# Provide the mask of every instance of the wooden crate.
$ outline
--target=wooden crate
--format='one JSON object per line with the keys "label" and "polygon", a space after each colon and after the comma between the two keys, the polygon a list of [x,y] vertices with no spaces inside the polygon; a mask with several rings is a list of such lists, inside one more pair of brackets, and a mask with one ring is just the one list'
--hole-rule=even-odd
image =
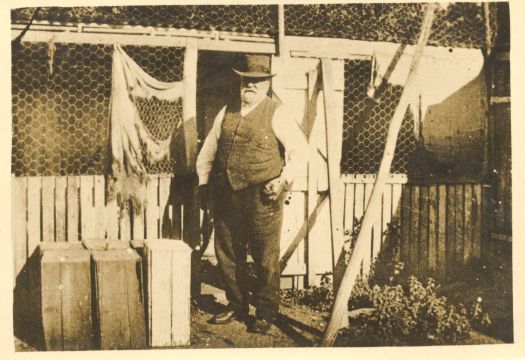
{"label": "wooden crate", "polygon": [[93,266],[95,282],[95,303],[99,345],[101,349],[140,349],[146,347],[145,315],[142,287],[142,269],[140,256],[132,249],[122,250],[92,251]]}
{"label": "wooden crate", "polygon": [[179,240],[145,240],[144,245],[144,257],[145,271],[147,279],[146,284],[148,331],[148,344],[153,347],[163,347],[188,345],[190,341],[190,319],[191,249],[188,245]]}
{"label": "wooden crate", "polygon": [[50,250],[41,249],[42,253],[41,265],[42,299],[42,317],[46,350],[86,350],[94,348],[94,339],[91,306],[91,290],[90,259],[89,252],[83,249],[67,248],[57,248]]}

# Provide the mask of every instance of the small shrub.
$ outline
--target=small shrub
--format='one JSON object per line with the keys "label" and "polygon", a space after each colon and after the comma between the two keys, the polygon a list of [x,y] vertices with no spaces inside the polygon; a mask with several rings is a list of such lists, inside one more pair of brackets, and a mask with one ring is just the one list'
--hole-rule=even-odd
{"label": "small shrub", "polygon": [[317,311],[328,311],[330,310],[334,300],[333,286],[332,285],[331,274],[327,273],[322,275],[321,279],[320,286],[314,286],[304,289],[287,289],[281,290],[281,300],[283,303],[303,305]]}
{"label": "small shrub", "polygon": [[454,343],[459,339],[468,336],[471,326],[471,319],[468,315],[466,308],[461,305],[457,307],[448,303],[446,298],[436,294],[436,283],[431,279],[424,285],[414,277],[410,277],[407,286],[398,285],[369,286],[367,281],[361,279],[357,282],[349,302],[349,308],[372,307],[376,309],[367,317],[360,319],[361,324],[360,337],[373,337],[382,345],[392,345],[401,341],[410,344],[437,344]]}

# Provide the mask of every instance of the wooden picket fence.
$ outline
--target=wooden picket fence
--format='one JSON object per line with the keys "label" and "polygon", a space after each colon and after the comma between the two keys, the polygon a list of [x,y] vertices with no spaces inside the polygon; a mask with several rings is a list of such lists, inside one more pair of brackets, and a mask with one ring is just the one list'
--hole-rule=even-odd
{"label": "wooden picket fence", "polygon": [[488,196],[488,186],[475,182],[447,184],[410,184],[405,186],[402,193],[401,206],[401,257],[415,272],[428,273],[443,277],[457,270],[460,266],[480,257],[486,245],[490,228],[490,220]]}
{"label": "wooden picket fence", "polygon": [[[188,193],[181,189],[176,189],[171,176],[152,176],[146,184],[147,205],[142,213],[129,215],[126,211],[120,213],[116,201],[109,201],[104,176],[88,176],[12,177],[12,234],[14,249],[15,277],[19,274],[27,261],[41,242],[77,241],[87,239],[156,239],[164,237],[182,238],[188,232],[184,230],[184,216],[187,224],[192,217],[199,221],[198,215],[193,217],[191,205],[184,207]],[[198,222],[196,227],[198,232]]]}
{"label": "wooden picket fence", "polygon": [[[15,278],[41,242],[78,241],[84,239],[153,239],[168,237],[199,239],[199,212],[188,200],[188,192],[175,183],[173,177],[166,175],[151,177],[146,186],[147,204],[143,212],[119,217],[119,212],[115,201],[108,201],[104,176],[82,176],[30,177],[12,177],[12,230]],[[381,210],[372,229],[370,255],[363,260],[363,273],[367,273],[387,238],[390,222],[398,224],[401,242],[401,258],[416,271],[432,271],[444,275],[458,265],[479,257],[482,250],[484,234],[488,231],[487,221],[483,220],[486,213],[485,187],[478,183],[427,185],[408,184],[405,175],[392,175],[383,195]],[[333,272],[340,259],[342,245],[331,242],[329,206],[324,206],[315,219],[309,219],[306,236],[290,259],[283,275],[292,279],[299,288],[306,278],[308,284],[317,284],[322,274]],[[351,233],[356,221],[363,215],[375,181],[375,175],[343,175],[344,193],[344,229],[347,234]],[[286,195],[281,243],[283,251],[307,220],[308,192],[295,188]]]}

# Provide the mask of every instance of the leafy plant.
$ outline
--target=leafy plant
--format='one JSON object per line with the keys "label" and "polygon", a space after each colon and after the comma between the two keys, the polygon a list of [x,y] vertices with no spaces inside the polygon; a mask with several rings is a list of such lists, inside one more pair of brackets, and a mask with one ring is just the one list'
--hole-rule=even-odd
{"label": "leafy plant", "polygon": [[326,273],[321,276],[320,286],[314,286],[304,289],[285,289],[281,290],[281,300],[283,303],[303,305],[309,307],[314,310],[321,311],[329,311],[333,303],[334,299],[333,287],[330,273]]}
{"label": "leafy plant", "polygon": [[360,319],[361,325],[361,336],[373,337],[384,345],[390,345],[402,342],[413,344],[437,344],[454,343],[459,339],[467,337],[471,328],[471,318],[463,305],[455,306],[448,303],[446,298],[436,293],[437,285],[433,279],[428,279],[425,286],[414,277],[410,277],[408,283],[404,286],[400,284],[395,285],[371,286],[364,279],[359,279],[355,287],[349,302],[350,309],[365,307],[374,307],[374,312]]}

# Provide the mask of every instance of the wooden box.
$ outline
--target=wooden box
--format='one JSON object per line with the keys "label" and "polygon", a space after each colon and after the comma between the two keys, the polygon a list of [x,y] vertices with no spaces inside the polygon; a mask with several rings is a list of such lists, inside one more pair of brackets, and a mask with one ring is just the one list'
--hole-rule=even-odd
{"label": "wooden box", "polygon": [[91,291],[90,258],[88,251],[80,248],[69,248],[65,247],[48,250],[41,249],[42,254],[41,263],[42,305],[42,316],[45,344],[46,350],[86,350],[94,348],[94,339],[91,306]]}
{"label": "wooden box", "polygon": [[191,313],[190,309],[191,263],[191,247],[179,240],[148,240],[144,241],[144,262],[146,281],[148,340],[149,345],[153,347],[164,347],[188,345],[190,341],[190,319]]}
{"label": "wooden box", "polygon": [[145,309],[143,300],[142,283],[142,269],[140,256],[132,249],[121,250],[92,251],[93,267],[95,282],[95,304],[100,349],[140,349],[146,347]]}

